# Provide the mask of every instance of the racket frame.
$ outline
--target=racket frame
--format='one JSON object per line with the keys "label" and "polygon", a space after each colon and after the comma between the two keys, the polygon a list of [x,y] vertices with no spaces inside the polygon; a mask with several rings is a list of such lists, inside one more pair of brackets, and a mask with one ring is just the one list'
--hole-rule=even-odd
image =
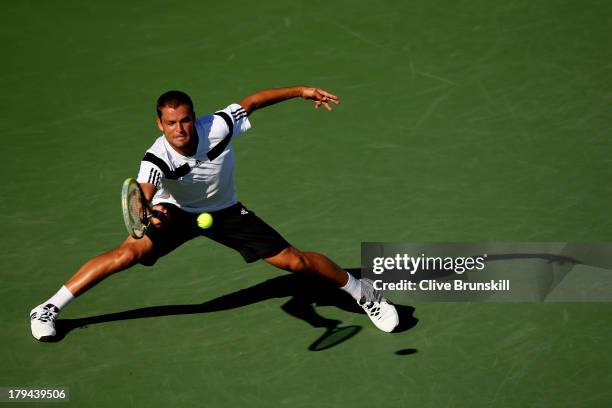
{"label": "racket frame", "polygon": [[[130,236],[136,239],[142,238],[146,233],[151,223],[151,219],[154,212],[151,205],[144,195],[144,193],[139,183],[133,178],[128,178],[123,183],[121,196],[122,208],[122,212],[125,226]],[[143,211],[144,209],[146,220],[141,215],[140,220],[143,225],[141,233],[138,233],[133,227],[131,222],[130,201],[130,190],[132,185],[135,185],[139,194]]]}

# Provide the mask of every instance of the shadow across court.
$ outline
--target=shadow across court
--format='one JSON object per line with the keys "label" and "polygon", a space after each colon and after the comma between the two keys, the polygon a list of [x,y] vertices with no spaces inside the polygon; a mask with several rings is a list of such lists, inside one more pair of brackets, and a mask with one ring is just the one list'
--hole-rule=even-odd
{"label": "shadow across court", "polygon": [[[346,311],[359,314],[365,314],[352,297],[327,282],[301,275],[289,274],[270,279],[250,287],[233,292],[199,304],[169,305],[148,307],[107,314],[74,319],[59,319],[56,323],[57,334],[50,342],[62,341],[72,330],[94,324],[125,320],[176,315],[218,312],[242,307],[274,298],[291,297],[281,308],[288,314],[306,322],[313,327],[327,330],[307,348],[312,351],[321,351],[335,346],[353,337],[361,331],[362,326],[343,326],[341,321],[325,318],[317,313],[315,306],[334,306]],[[414,316],[414,308],[409,306],[396,305],[400,318],[400,323],[394,333],[404,332],[415,326],[418,321]],[[359,269],[347,269],[355,275],[359,275]]]}

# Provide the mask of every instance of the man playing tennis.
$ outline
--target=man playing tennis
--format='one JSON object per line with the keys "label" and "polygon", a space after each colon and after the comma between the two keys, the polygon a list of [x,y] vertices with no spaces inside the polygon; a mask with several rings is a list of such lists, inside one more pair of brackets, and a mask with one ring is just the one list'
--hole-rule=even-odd
{"label": "man playing tennis", "polygon": [[[338,104],[340,98],[322,89],[296,86],[294,87],[269,89],[255,93],[213,114],[196,117],[190,96],[180,91],[169,91],[160,96],[157,102],[157,124],[162,134],[147,151],[141,162],[137,180],[147,198],[162,215],[152,219],[153,223],[142,239],[128,238],[116,248],[89,260],[50,298],[32,310],[30,315],[32,336],[41,341],[50,340],[56,335],[55,322],[59,313],[69,302],[112,274],[126,269],[138,263],[151,267],[159,259],[190,239],[203,235],[239,252],[248,263],[261,259],[274,266],[292,272],[316,275],[328,280],[351,295],[362,307],[377,328],[389,333],[400,323],[396,309],[375,290],[369,280],[358,280],[323,255],[313,252],[303,252],[290,245],[281,235],[237,200],[233,181],[234,155],[231,141],[251,127],[249,116],[258,109],[286,100],[299,97],[314,101],[315,108],[322,106],[332,112],[331,104]],[[210,228],[202,229],[197,226],[196,217],[203,212],[211,213],[214,221]]]}

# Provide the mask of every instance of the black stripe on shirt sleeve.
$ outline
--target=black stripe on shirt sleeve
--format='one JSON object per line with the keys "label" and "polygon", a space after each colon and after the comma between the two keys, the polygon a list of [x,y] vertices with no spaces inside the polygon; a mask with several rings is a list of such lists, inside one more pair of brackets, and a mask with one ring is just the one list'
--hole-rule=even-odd
{"label": "black stripe on shirt sleeve", "polygon": [[237,121],[246,116],[247,116],[246,111],[242,107],[233,112],[232,110],[232,117],[233,117],[235,121]]}

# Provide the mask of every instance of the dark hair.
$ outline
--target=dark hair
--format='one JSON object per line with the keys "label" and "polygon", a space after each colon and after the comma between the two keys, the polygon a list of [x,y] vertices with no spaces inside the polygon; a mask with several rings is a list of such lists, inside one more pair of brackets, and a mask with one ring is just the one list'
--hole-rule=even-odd
{"label": "dark hair", "polygon": [[156,106],[157,117],[161,119],[161,108],[168,106],[174,108],[175,108],[181,105],[186,105],[189,107],[189,111],[192,113],[194,112],[193,103],[190,97],[185,93],[181,91],[175,90],[171,90],[163,94],[158,98]]}

